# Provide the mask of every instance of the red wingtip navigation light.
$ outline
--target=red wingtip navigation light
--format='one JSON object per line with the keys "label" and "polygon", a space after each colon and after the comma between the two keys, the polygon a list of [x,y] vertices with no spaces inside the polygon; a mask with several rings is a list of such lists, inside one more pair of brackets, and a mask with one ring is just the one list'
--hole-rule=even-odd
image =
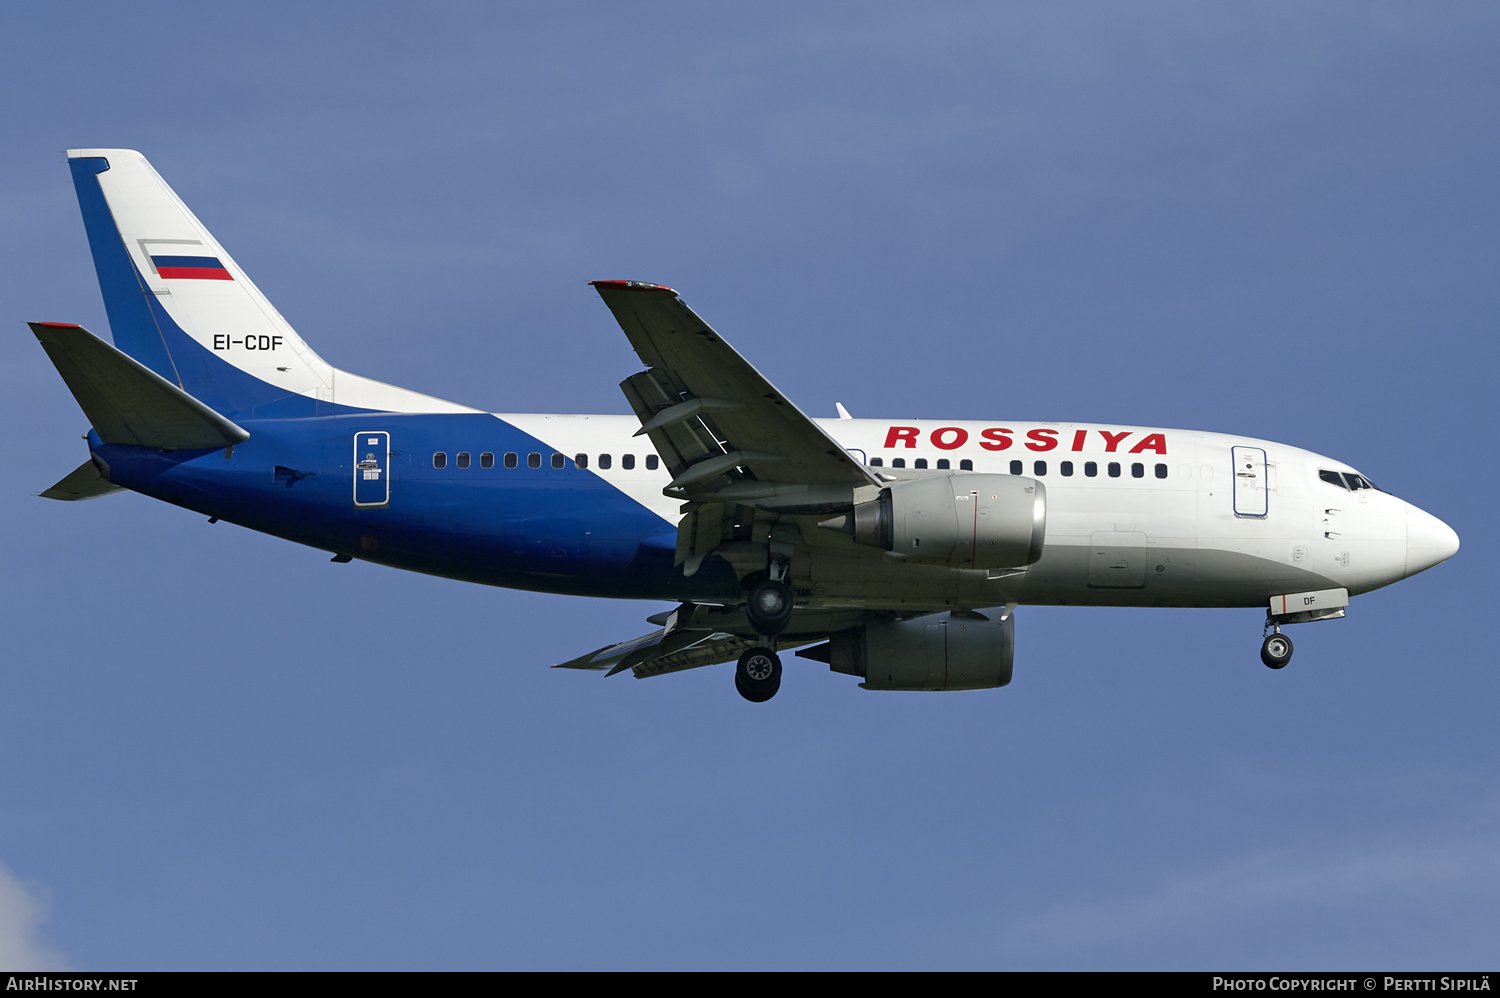
{"label": "red wingtip navigation light", "polygon": [[590,286],[616,288],[621,290],[642,291],[664,291],[675,295],[675,291],[669,287],[643,282],[623,280],[601,280],[589,282]]}

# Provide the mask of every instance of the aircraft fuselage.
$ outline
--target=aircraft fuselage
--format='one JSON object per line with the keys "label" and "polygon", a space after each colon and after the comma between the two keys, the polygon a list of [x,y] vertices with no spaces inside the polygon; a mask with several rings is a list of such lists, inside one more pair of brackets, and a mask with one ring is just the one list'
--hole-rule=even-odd
{"label": "aircraft fuselage", "polygon": [[[1046,483],[1047,522],[1044,554],[1027,569],[1005,574],[891,560],[805,521],[800,528],[806,554],[791,561],[789,581],[801,606],[912,610],[1003,604],[1252,607],[1279,593],[1344,588],[1353,596],[1397,581],[1447,558],[1445,526],[1416,507],[1374,488],[1352,490],[1327,483],[1319,471],[1354,472],[1346,464],[1285,444],[1208,432],[1063,423],[987,423],[842,419],[817,422],[863,462],[895,480],[960,471],[1023,475]],[[373,413],[283,420],[240,420],[251,438],[229,449],[169,453],[90,441],[112,482],[230,522],[352,558],[490,585],[592,596],[731,603],[741,598],[735,571],[715,557],[689,576],[674,561],[679,502],[661,493],[671,478],[628,416]],[[372,452],[378,468],[356,468]],[[375,484],[356,488],[373,469]]]}

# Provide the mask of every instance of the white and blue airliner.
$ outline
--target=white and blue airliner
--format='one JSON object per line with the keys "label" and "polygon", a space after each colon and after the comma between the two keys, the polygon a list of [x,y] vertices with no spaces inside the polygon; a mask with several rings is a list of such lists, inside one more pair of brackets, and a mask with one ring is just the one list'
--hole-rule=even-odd
{"label": "white and blue airliner", "polygon": [[1203,431],[1072,423],[889,420],[809,418],[665,286],[617,279],[593,284],[645,366],[620,384],[634,416],[490,414],[334,369],[309,347],[138,151],[82,148],[67,153],[111,328],[113,346],[77,325],[39,322],[30,326],[90,421],[88,461],[42,495],[81,500],[125,489],[329,552],[338,563],[358,559],[477,583],[574,595],[668,601],[649,634],[576,657],[561,666],[651,676],[735,660],[736,689],[750,701],[769,700],[781,685],[780,650],[793,649],[876,690],[966,690],[1001,687],[1011,681],[1016,605],[1259,607],[1266,611],[1261,660],[1280,669],[1293,653],[1282,625],[1343,617],[1350,598],[1434,567],[1459,549],[1455,531],[1343,463],[1290,445]]}

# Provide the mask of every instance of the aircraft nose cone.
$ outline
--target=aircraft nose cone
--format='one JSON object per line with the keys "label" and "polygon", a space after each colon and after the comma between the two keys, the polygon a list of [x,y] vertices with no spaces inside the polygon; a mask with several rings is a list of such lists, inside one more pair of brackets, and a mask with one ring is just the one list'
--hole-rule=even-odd
{"label": "aircraft nose cone", "polygon": [[1456,532],[1444,522],[1414,506],[1407,505],[1407,547],[1406,576],[1409,577],[1443,562],[1456,553],[1460,545]]}

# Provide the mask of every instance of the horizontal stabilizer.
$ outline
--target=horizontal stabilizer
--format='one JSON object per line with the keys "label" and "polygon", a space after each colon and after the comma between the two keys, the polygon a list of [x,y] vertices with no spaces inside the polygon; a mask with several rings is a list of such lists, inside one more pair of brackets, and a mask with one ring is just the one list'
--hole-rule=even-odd
{"label": "horizontal stabilizer", "polygon": [[145,446],[167,450],[208,449],[232,445],[249,438],[248,432],[119,350],[77,325],[50,323],[28,323],[100,437],[109,444]]}
{"label": "horizontal stabilizer", "polygon": [[75,501],[95,498],[115,492],[124,491],[122,487],[113,484],[104,479],[93,462],[89,459],[59,482],[40,494],[43,497],[60,500]]}

